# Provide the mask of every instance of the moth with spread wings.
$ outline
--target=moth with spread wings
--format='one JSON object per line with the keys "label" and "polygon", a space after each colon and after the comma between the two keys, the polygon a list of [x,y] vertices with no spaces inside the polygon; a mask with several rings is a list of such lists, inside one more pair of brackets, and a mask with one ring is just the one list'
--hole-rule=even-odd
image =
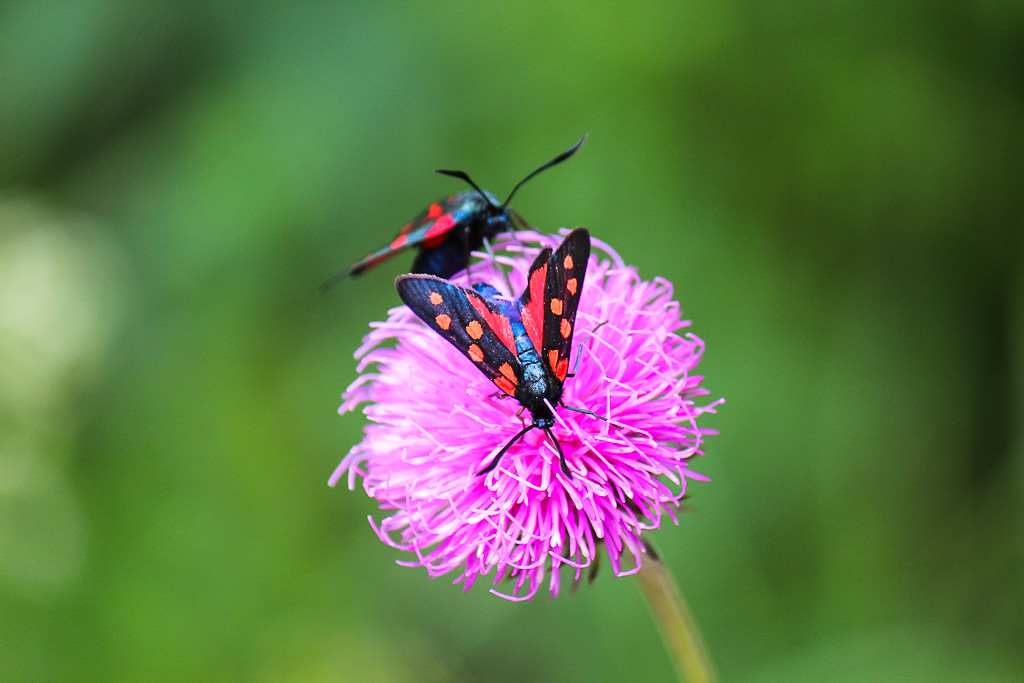
{"label": "moth with spread wings", "polygon": [[427,274],[448,278],[467,267],[470,252],[481,248],[485,240],[510,230],[515,223],[526,224],[515,211],[508,208],[508,204],[519,188],[537,174],[573,156],[585,141],[585,135],[575,145],[531,173],[517,184],[504,203],[498,204],[495,195],[480,189],[463,171],[439,170],[435,172],[465,180],[473,189],[434,203],[404,227],[389,244],[369,254],[322,285],[320,290],[325,290],[346,275],[355,276],[375,266],[407,248],[418,245],[419,251],[409,272]]}
{"label": "moth with spread wings", "polygon": [[531,413],[532,423],[521,430],[501,449],[490,464],[477,474],[483,474],[495,468],[502,455],[530,429],[543,429],[558,450],[562,472],[571,477],[561,446],[550,429],[556,424],[552,408],[560,404],[564,381],[568,375],[569,359],[574,324],[590,251],[590,234],[585,228],[577,228],[570,233],[556,250],[544,248],[530,267],[526,289],[516,302],[501,299],[493,286],[479,282],[471,290],[434,276],[413,274],[401,276],[395,281],[399,295],[412,311],[471,360],[502,392],[514,398]]}

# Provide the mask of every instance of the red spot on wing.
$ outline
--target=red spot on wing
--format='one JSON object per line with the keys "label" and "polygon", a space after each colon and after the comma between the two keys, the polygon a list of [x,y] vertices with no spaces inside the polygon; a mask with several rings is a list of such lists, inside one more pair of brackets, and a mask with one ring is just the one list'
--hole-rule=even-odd
{"label": "red spot on wing", "polygon": [[576,278],[572,278],[567,281],[566,286],[567,290],[569,291],[570,295],[575,295],[578,287],[578,283]]}
{"label": "red spot on wing", "polygon": [[436,324],[442,329],[446,331],[449,329],[451,322],[451,317],[445,314],[441,314],[437,316],[436,315],[435,320]]}
{"label": "red spot on wing", "polygon": [[503,377],[498,377],[493,380],[495,385],[505,393],[510,396],[514,396],[515,392],[515,386],[510,381]]}
{"label": "red spot on wing", "polygon": [[544,291],[548,268],[547,263],[530,273],[530,280],[528,284],[530,297],[529,302],[521,311],[522,322],[535,349],[541,349],[543,345],[543,337],[542,333],[544,316]]}
{"label": "red spot on wing", "polygon": [[550,302],[550,309],[551,313],[557,316],[562,315],[563,308],[563,304],[561,299],[556,298],[552,298]]}
{"label": "red spot on wing", "polygon": [[548,353],[548,358],[550,367],[553,372],[557,372],[558,363],[559,357],[559,350],[550,350]]}
{"label": "red spot on wing", "polygon": [[573,270],[574,262],[571,254],[567,254],[563,261],[563,265],[566,270]]}
{"label": "red spot on wing", "polygon": [[440,305],[443,301],[443,297],[437,292],[431,292],[429,295],[430,302],[434,305]]}
{"label": "red spot on wing", "polygon": [[390,248],[396,250],[402,248],[406,243],[408,239],[407,234],[401,234],[391,243]]}
{"label": "red spot on wing", "polygon": [[473,320],[466,327],[466,331],[469,336],[474,340],[479,340],[483,334],[483,329],[479,321]]}
{"label": "red spot on wing", "polygon": [[433,203],[429,208],[426,218],[433,219],[445,212],[441,205],[437,203]]}
{"label": "red spot on wing", "polygon": [[488,326],[506,348],[508,348],[515,355],[515,346],[509,319],[490,310],[483,299],[476,296],[469,296],[470,303]]}
{"label": "red spot on wing", "polygon": [[561,360],[558,364],[557,368],[555,369],[555,373],[559,380],[564,382],[567,375],[568,365],[568,358],[566,358]]}
{"label": "red spot on wing", "polygon": [[429,240],[434,237],[441,235],[451,229],[456,223],[450,214],[444,214],[437,218],[433,225],[425,232],[425,239]]}
{"label": "red spot on wing", "polygon": [[480,347],[476,344],[472,344],[468,347],[467,352],[468,356],[475,362],[480,363],[484,358],[483,352]]}
{"label": "red spot on wing", "polygon": [[563,318],[561,322],[560,328],[560,332],[564,339],[568,339],[572,332],[572,325],[567,319]]}

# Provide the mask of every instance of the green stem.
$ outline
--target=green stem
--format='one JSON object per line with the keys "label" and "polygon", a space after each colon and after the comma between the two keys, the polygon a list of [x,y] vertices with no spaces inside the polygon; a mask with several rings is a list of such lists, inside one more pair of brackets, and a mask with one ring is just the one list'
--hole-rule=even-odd
{"label": "green stem", "polygon": [[687,683],[713,683],[717,680],[698,631],[672,578],[659,558],[649,553],[643,560],[637,575],[638,582],[660,628],[663,639],[669,651],[681,680]]}

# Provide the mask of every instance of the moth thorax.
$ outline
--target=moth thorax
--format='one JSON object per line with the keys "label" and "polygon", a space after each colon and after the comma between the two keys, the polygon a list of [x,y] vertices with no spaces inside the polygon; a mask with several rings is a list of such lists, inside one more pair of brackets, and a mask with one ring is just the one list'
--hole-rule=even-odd
{"label": "moth thorax", "polygon": [[535,392],[539,394],[546,393],[547,386],[546,375],[542,367],[537,363],[530,363],[523,366],[523,381],[532,387],[536,387]]}

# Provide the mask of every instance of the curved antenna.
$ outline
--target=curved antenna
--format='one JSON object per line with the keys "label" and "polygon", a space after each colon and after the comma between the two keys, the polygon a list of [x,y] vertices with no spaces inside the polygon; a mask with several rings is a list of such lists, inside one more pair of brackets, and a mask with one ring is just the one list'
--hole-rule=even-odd
{"label": "curved antenna", "polygon": [[567,150],[529,174],[516,185],[505,201],[501,206],[503,208],[507,206],[518,189],[529,180],[541,172],[553,166],[558,164],[572,156],[577,152],[588,136],[584,135],[577,143]]}
{"label": "curved antenna", "polygon": [[491,199],[487,197],[486,193],[473,182],[465,172],[454,170],[448,170],[436,169],[435,173],[441,174],[462,179],[472,186],[490,205],[495,206]]}
{"label": "curved antenna", "polygon": [[559,442],[550,428],[545,428],[544,431],[554,444],[558,452],[562,472],[568,477],[571,478],[572,474],[568,467],[565,457]]}
{"label": "curved antenna", "polygon": [[483,475],[494,469],[497,465],[501,457],[510,449],[513,444],[530,430],[534,428],[534,425],[530,424],[524,428],[518,433],[504,446],[502,448],[494,458],[490,465],[477,472],[477,476]]}

